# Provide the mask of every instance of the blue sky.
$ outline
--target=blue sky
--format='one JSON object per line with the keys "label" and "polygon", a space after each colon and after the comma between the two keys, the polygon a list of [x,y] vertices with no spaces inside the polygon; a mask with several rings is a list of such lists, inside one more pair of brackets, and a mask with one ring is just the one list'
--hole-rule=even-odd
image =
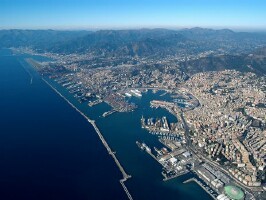
{"label": "blue sky", "polygon": [[54,29],[93,29],[116,28],[153,28],[157,27],[172,28],[195,27],[194,26],[220,28],[247,29],[257,29],[266,30],[266,0],[0,0],[0,29],[18,28],[45,29],[49,28]]}

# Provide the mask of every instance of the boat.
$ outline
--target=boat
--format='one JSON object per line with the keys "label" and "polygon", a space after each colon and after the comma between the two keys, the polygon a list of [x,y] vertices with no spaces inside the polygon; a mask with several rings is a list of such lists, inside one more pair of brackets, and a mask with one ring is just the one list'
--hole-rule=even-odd
{"label": "boat", "polygon": [[126,93],[124,94],[128,97],[129,97],[133,96],[129,93]]}
{"label": "boat", "polygon": [[137,141],[136,142],[137,146],[142,150],[144,150],[144,148],[143,144]]}
{"label": "boat", "polygon": [[134,95],[138,97],[141,97],[142,95],[140,91],[139,90],[135,90],[133,89],[129,91]]}

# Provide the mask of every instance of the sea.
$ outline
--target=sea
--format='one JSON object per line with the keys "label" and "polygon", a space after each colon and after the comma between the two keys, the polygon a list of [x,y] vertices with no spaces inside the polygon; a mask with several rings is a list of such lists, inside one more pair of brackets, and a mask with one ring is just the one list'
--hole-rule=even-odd
{"label": "sea", "polygon": [[[41,76],[23,59],[30,57],[38,61],[47,61],[45,57],[26,55],[13,55],[9,49],[0,49],[0,199],[33,200],[71,200],[102,200],[109,199],[113,200],[128,199],[119,181],[123,177],[114,161],[105,148],[91,124],[78,112],[44,82]],[[162,166],[148,154],[137,147],[136,141],[144,142],[151,147],[162,147],[162,144],[158,141],[158,137],[141,128],[140,119],[142,115],[146,118],[166,116],[170,122],[177,122],[176,118],[165,110],[160,108],[156,109],[149,106],[150,100],[168,100],[170,95],[163,95],[163,91],[155,92],[150,90],[140,98],[132,97],[128,100],[137,104],[138,108],[134,112],[124,113],[115,113],[106,117],[101,117],[104,112],[111,110],[110,106],[105,103],[90,107],[86,103],[80,103],[64,88],[52,80],[46,77],[45,79],[77,108],[91,119],[95,120],[100,131],[127,173],[132,176],[125,184],[133,199],[142,200],[142,199],[195,200],[202,199],[206,200],[213,199],[199,186],[193,182],[184,184],[183,182],[194,175],[189,174],[167,181],[163,181]]]}

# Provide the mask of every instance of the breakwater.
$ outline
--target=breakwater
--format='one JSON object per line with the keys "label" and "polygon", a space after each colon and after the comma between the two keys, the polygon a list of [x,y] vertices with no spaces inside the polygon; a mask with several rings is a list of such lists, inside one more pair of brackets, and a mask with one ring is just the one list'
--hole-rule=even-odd
{"label": "breakwater", "polygon": [[73,108],[83,116],[94,128],[100,139],[110,155],[111,155],[115,162],[121,172],[123,176],[123,177],[120,181],[121,184],[129,199],[132,200],[134,200],[133,199],[127,188],[124,183],[127,179],[131,178],[131,175],[128,175],[118,160],[115,155],[115,152],[113,152],[104,138],[96,124],[95,121],[90,119],[82,112],[72,103],[65,97],[54,87],[46,80],[43,78],[41,79],[53,90],[61,97]]}
{"label": "breakwater", "polygon": [[21,60],[19,62],[25,71],[26,71],[30,78],[30,85],[32,85],[33,81],[33,76],[31,72],[30,72],[28,68],[27,70],[26,64],[25,66],[25,62],[24,64]]}

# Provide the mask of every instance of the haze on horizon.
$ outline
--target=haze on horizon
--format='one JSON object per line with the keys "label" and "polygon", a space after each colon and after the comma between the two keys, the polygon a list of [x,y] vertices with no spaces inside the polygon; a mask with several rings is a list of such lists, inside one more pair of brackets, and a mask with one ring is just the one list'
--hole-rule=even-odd
{"label": "haze on horizon", "polygon": [[142,28],[188,28],[192,27],[223,28],[229,28],[235,30],[266,30],[266,2],[262,0],[181,0],[88,0],[0,0],[0,29],[95,29],[119,29]]}

